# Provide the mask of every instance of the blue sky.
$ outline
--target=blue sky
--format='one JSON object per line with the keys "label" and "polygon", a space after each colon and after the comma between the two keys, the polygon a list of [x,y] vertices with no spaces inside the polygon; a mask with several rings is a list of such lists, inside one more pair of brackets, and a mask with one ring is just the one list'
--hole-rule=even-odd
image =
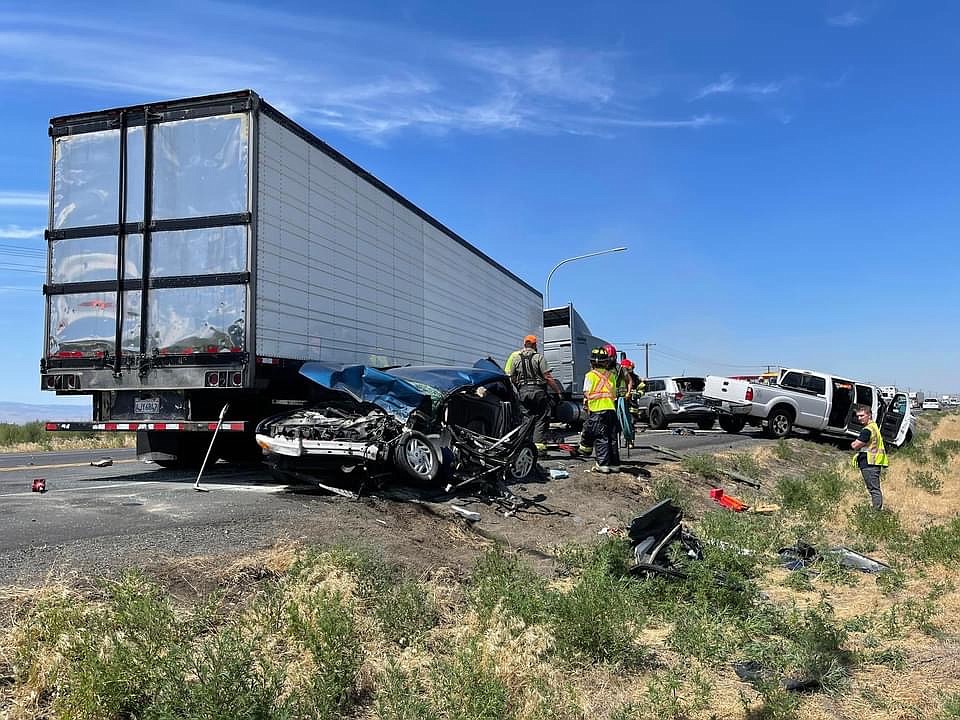
{"label": "blue sky", "polygon": [[652,374],[749,372],[767,363],[809,367],[930,392],[959,392],[960,229],[960,144],[957,133],[960,7],[950,3],[860,2],[626,2],[536,3],[358,2],[235,4],[200,1],[156,4],[0,4],[0,277],[3,401],[54,402],[55,396],[37,391],[42,341],[42,258],[50,152],[46,121],[53,115],[250,87],[538,288],[558,259],[623,244],[629,252],[571,264],[557,272],[550,287],[554,304],[573,300],[596,334],[624,343],[650,341]]}

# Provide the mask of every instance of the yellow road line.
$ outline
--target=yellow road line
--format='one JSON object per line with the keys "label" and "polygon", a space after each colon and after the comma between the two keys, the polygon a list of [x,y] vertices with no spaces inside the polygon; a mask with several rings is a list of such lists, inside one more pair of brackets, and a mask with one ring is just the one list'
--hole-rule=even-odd
{"label": "yellow road line", "polygon": [[[0,472],[5,472],[24,471],[50,469],[76,467],[90,466],[90,462],[84,462],[82,463],[71,463],[43,465],[30,465],[7,468],[0,468]],[[135,459],[126,459],[122,460],[114,460],[112,464],[132,463],[139,462]]]}

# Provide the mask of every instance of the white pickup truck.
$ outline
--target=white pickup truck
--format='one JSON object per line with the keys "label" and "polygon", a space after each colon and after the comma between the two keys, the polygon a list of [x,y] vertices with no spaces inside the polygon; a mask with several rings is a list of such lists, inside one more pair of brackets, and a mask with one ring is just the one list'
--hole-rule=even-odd
{"label": "white pickup truck", "polygon": [[737,433],[747,424],[762,426],[769,437],[779,438],[788,435],[795,426],[812,432],[856,436],[862,428],[855,416],[856,405],[867,405],[871,407],[885,441],[898,447],[910,441],[913,434],[913,420],[907,395],[899,392],[888,402],[884,402],[877,387],[823,373],[797,369],[783,369],[776,384],[766,385],[717,376],[707,376],[703,397],[704,404],[718,411],[720,426],[728,432]]}

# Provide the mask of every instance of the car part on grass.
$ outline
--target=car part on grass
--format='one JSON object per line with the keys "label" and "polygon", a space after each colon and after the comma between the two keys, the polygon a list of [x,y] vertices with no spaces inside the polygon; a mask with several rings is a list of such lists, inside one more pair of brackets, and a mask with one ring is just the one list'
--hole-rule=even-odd
{"label": "car part on grass", "polygon": [[[746,660],[733,663],[734,672],[742,681],[750,683],[767,682],[771,679],[772,673],[755,660]],[[780,677],[778,684],[786,691],[799,693],[816,691],[820,686],[820,681],[812,677],[807,676],[803,677]]]}
{"label": "car part on grass", "polygon": [[676,578],[685,578],[686,575],[670,556],[669,548],[678,542],[686,558],[700,560],[704,557],[702,545],[694,535],[682,527],[682,510],[673,503],[672,499],[668,498],[651,507],[632,521],[628,529],[628,537],[634,556],[634,562],[630,569],[631,574],[647,575],[658,574]]}
{"label": "car part on grass", "polygon": [[471,522],[477,522],[481,520],[481,516],[480,513],[463,508],[455,505],[451,505],[450,508],[453,512]]}
{"label": "car part on grass", "polygon": [[824,554],[833,556],[837,558],[840,565],[849,568],[859,570],[866,573],[877,574],[891,570],[890,566],[886,564],[843,546],[838,546],[830,549]]}
{"label": "car part on grass", "polygon": [[108,467],[112,466],[113,462],[111,458],[106,457],[96,461],[91,461],[90,466],[100,468]]}
{"label": "car part on grass", "polygon": [[811,568],[823,557],[833,557],[841,566],[867,573],[874,574],[885,572],[891,569],[889,565],[843,546],[836,546],[820,554],[813,546],[801,541],[795,545],[778,549],[781,566],[792,571]]}
{"label": "car part on grass", "polygon": [[647,449],[662,453],[678,460],[682,460],[683,456],[672,450],[661,445],[653,444],[646,444],[642,445],[635,445],[634,447],[638,449]]}

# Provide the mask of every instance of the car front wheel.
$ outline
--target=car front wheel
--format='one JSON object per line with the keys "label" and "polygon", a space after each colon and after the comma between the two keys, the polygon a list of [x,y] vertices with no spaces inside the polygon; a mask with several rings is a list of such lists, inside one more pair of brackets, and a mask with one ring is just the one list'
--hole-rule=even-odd
{"label": "car front wheel", "polygon": [[417,431],[408,431],[402,435],[397,444],[394,455],[395,464],[413,479],[422,482],[431,482],[436,479],[440,468],[440,459],[437,451],[427,437]]}
{"label": "car front wheel", "polygon": [[533,471],[536,466],[538,453],[535,445],[531,442],[520,447],[516,455],[510,465],[510,473],[513,479],[520,480],[529,476]]}

